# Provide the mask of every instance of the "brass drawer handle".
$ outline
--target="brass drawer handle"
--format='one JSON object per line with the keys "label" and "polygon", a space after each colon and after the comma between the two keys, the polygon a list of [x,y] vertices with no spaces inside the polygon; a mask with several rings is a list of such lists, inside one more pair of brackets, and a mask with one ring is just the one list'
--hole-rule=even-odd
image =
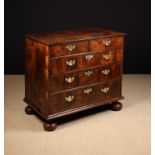
{"label": "brass drawer handle", "polygon": [[90,94],[92,92],[92,88],[88,88],[83,91],[85,95],[86,94]]}
{"label": "brass drawer handle", "polygon": [[105,46],[109,46],[111,44],[111,40],[107,39],[105,39],[104,41],[103,39],[103,43]]}
{"label": "brass drawer handle", "polygon": [[68,102],[70,102],[74,100],[74,96],[67,96],[69,97],[65,97],[65,100]]}
{"label": "brass drawer handle", "polygon": [[65,81],[69,83],[72,83],[73,82],[75,78],[73,77],[67,77],[69,78],[65,78]]}
{"label": "brass drawer handle", "polygon": [[74,45],[66,45],[66,50],[67,48],[70,52],[71,51],[75,50],[76,46]]}
{"label": "brass drawer handle", "polygon": [[105,60],[109,60],[110,58],[110,54],[103,54],[103,57]]}
{"label": "brass drawer handle", "polygon": [[104,69],[106,70],[102,70],[102,74],[107,75],[110,73],[110,69]]}
{"label": "brass drawer handle", "polygon": [[94,56],[95,55],[89,54],[91,55],[87,55],[84,57],[88,60],[92,59]]}
{"label": "brass drawer handle", "polygon": [[75,60],[68,60],[70,61],[66,61],[66,63],[68,66],[72,66],[75,65]]}
{"label": "brass drawer handle", "polygon": [[106,93],[111,89],[108,87],[104,87],[106,88],[101,88],[101,92]]}
{"label": "brass drawer handle", "polygon": [[86,71],[85,74],[87,76],[89,76],[94,73],[93,72],[92,70],[90,71]]}

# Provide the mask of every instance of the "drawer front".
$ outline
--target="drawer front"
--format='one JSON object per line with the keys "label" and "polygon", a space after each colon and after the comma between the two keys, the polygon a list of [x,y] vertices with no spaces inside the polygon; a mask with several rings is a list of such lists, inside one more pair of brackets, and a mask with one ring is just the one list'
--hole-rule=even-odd
{"label": "drawer front", "polygon": [[120,97],[121,95],[121,80],[114,80],[114,81],[101,84],[93,85],[95,86],[90,86],[83,88],[77,89],[73,91],[68,91],[63,93],[53,94],[55,95],[50,95],[50,104],[52,112],[52,113],[56,113],[71,109],[73,109],[82,106],[91,104],[95,104],[97,102],[101,102],[105,100],[106,99],[114,97]]}
{"label": "drawer front", "polygon": [[77,73],[72,73],[60,75],[55,75],[50,77],[51,83],[50,87],[51,89],[51,93],[62,90],[67,89],[73,88],[78,86],[79,80],[78,73],[76,72]]}
{"label": "drawer front", "polygon": [[90,41],[90,47],[91,51],[107,50],[110,49],[123,48],[123,37],[109,37],[111,38],[98,39]]}
{"label": "drawer front", "polygon": [[119,51],[117,50],[115,51],[111,50],[109,51],[101,52],[100,57],[100,63],[101,65],[105,65],[115,62],[115,58],[117,57],[115,57],[117,52]]}
{"label": "drawer front", "polygon": [[98,102],[99,96],[99,92],[98,94],[99,89],[99,85],[94,85],[96,86],[89,86],[82,89],[78,90],[78,95],[79,93],[78,99],[81,105],[87,105],[93,103]]}
{"label": "drawer front", "polygon": [[70,92],[61,93],[53,95],[50,96],[50,104],[51,108],[50,108],[53,114],[54,113],[61,112],[66,110],[73,109],[79,106],[78,103],[78,95],[76,91],[68,91]]}
{"label": "drawer front", "polygon": [[50,74],[58,74],[63,72],[67,72],[77,70],[79,67],[79,62],[78,64],[79,59],[78,61],[79,58],[75,56],[71,57],[57,58],[51,60],[50,63],[51,65],[50,70]]}
{"label": "drawer front", "polygon": [[109,82],[102,84],[94,86],[93,87],[89,86],[80,90],[79,91],[79,97],[78,99],[81,104],[81,105],[85,105],[97,102],[100,102],[105,99],[118,96],[121,96],[121,87],[120,87],[121,85],[120,80],[116,80],[112,82]]}
{"label": "drawer front", "polygon": [[122,65],[120,64],[114,64],[112,65],[107,65],[99,68],[98,73],[98,81],[104,81],[117,78],[121,76],[121,71]]}
{"label": "drawer front", "polygon": [[51,48],[51,57],[56,57],[66,55],[72,54],[83,53],[88,52],[89,46],[89,45],[88,41],[84,41],[82,42],[72,43],[60,45],[56,45],[52,47]]}
{"label": "drawer front", "polygon": [[108,82],[104,84],[99,85],[98,96],[100,100],[107,99],[105,98],[110,98],[114,97],[121,96],[121,80],[115,80],[111,82]]}
{"label": "drawer front", "polygon": [[70,73],[59,75],[54,75],[50,76],[51,84],[51,93],[67,89],[70,89],[76,87],[90,84],[98,82],[103,81],[114,79],[120,77],[121,73],[121,64],[111,64],[113,65],[108,65],[100,67],[94,68],[96,69],[91,69],[83,71],[78,72]]}
{"label": "drawer front", "polygon": [[98,81],[98,68],[94,69],[91,69],[80,72],[79,73],[79,85],[85,85],[95,83]]}
{"label": "drawer front", "polygon": [[71,56],[67,57],[57,58],[51,59],[50,63],[51,65],[50,70],[50,74],[56,74],[63,73],[71,71],[74,71],[80,69],[84,69],[101,65],[105,65],[110,64],[116,62],[121,63],[122,61],[122,50],[120,49],[111,51],[103,52],[94,52],[96,53],[91,52],[89,53],[76,56]]}
{"label": "drawer front", "polygon": [[77,56],[73,56],[60,58],[56,58],[51,60],[51,74],[58,74],[64,72],[62,73],[66,72],[73,71],[80,69],[87,68],[99,65],[100,63],[100,53],[98,52],[96,53],[84,54]]}

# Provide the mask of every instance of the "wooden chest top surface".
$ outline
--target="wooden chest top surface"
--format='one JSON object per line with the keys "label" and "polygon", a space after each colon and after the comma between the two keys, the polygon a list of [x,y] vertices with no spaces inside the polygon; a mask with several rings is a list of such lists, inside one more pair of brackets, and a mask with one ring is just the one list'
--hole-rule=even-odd
{"label": "wooden chest top surface", "polygon": [[125,35],[125,33],[117,32],[116,32],[109,30],[98,28],[89,28],[85,29],[80,29],[64,31],[60,31],[48,33],[40,34],[28,34],[24,36],[27,37],[39,42],[49,45],[54,44],[60,44],[70,42],[86,40],[90,40],[92,39],[108,37],[119,36]]}

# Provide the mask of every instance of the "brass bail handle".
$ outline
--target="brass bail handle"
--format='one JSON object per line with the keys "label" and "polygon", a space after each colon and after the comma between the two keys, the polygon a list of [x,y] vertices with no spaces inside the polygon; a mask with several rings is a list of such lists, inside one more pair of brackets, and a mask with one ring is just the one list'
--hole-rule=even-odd
{"label": "brass bail handle", "polygon": [[65,97],[65,100],[68,102],[70,102],[74,100],[74,96],[67,96],[69,97]]}
{"label": "brass bail handle", "polygon": [[71,45],[66,45],[66,50],[67,48],[70,52],[76,49],[76,46],[74,45],[69,44]]}
{"label": "brass bail handle", "polygon": [[105,46],[109,46],[111,44],[111,40],[109,39],[105,39],[104,38],[103,43]]}
{"label": "brass bail handle", "polygon": [[102,70],[102,74],[107,75],[110,73],[110,69],[104,69],[106,70]]}
{"label": "brass bail handle", "polygon": [[75,63],[75,60],[68,60],[70,61],[66,61],[66,63],[68,66],[72,66],[75,65],[76,61]]}
{"label": "brass bail handle", "polygon": [[88,88],[84,90],[84,94],[90,94],[92,92],[92,88]]}
{"label": "brass bail handle", "polygon": [[90,55],[86,55],[85,57],[87,60],[91,60],[94,56],[93,54],[88,54]]}
{"label": "brass bail handle", "polygon": [[93,72],[91,69],[90,71],[86,71],[85,74],[87,76],[89,76],[94,73]]}
{"label": "brass bail handle", "polygon": [[69,83],[72,83],[73,82],[75,78],[73,77],[67,77],[69,78],[65,78],[65,81]]}
{"label": "brass bail handle", "polygon": [[104,87],[106,88],[101,88],[101,92],[106,93],[111,89],[108,87]]}
{"label": "brass bail handle", "polygon": [[103,54],[103,57],[105,60],[109,60],[110,58],[110,54]]}

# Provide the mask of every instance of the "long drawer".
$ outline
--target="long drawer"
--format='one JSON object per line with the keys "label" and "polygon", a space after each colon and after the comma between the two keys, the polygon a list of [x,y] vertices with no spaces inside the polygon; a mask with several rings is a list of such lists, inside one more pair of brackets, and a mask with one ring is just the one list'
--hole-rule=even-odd
{"label": "long drawer", "polygon": [[69,89],[80,86],[85,85],[86,85],[102,81],[104,81],[117,78],[120,77],[121,73],[121,64],[110,64],[112,65],[107,65],[99,67],[98,67],[91,69],[91,68],[86,70],[72,73],[68,73],[60,75],[51,75],[50,78],[50,91],[51,93],[56,92],[62,90]]}
{"label": "long drawer", "polygon": [[57,93],[49,96],[50,108],[52,112],[52,113],[56,113],[76,108],[82,106],[92,104],[99,102],[101,102],[109,98],[120,97],[121,95],[121,79],[117,79],[119,80],[115,80],[108,82],[101,83],[99,84],[91,85],[77,89],[76,89],[69,91],[65,91],[61,93]]}
{"label": "long drawer", "polygon": [[84,69],[92,67],[101,65],[105,65],[110,64],[115,62],[120,63],[122,62],[122,49],[115,49],[117,50],[113,50],[98,52],[90,52],[86,54],[74,55],[62,57],[54,58],[50,59],[50,73],[51,75],[63,73],[77,70],[82,69]]}

